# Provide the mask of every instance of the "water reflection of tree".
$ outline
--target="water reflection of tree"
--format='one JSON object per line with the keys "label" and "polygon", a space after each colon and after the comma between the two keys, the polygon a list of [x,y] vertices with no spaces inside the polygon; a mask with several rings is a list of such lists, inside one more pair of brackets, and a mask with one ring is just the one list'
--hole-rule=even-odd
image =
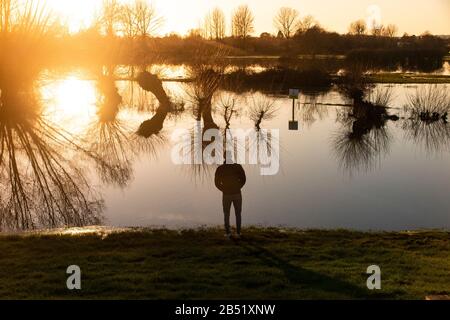
{"label": "water reflection of tree", "polygon": [[359,105],[351,108],[351,111],[346,110],[338,113],[338,121],[342,127],[333,135],[332,142],[335,154],[341,167],[347,172],[351,174],[355,171],[371,171],[379,162],[380,158],[384,155],[389,153],[392,136],[387,126],[387,121],[391,119],[384,109],[375,108],[370,105]]}
{"label": "water reflection of tree", "polygon": [[87,133],[88,138],[92,141],[88,154],[95,161],[99,175],[103,182],[109,184],[113,184],[123,188],[129,183],[132,178],[133,168],[133,161],[135,157],[141,154],[148,154],[155,155],[158,146],[164,141],[163,137],[159,134],[147,139],[137,136],[131,126],[119,118],[119,114],[122,103],[122,97],[119,95],[117,86],[114,78],[111,74],[107,76],[100,76],[97,84],[98,92],[97,112],[98,120],[91,125],[90,129]]}
{"label": "water reflection of tree", "polygon": [[328,106],[321,104],[319,98],[321,94],[310,93],[305,95],[302,103],[302,107],[300,109],[300,113],[302,121],[307,127],[309,127],[318,120],[322,120],[329,116],[329,110]]}
{"label": "water reflection of tree", "polygon": [[[199,142],[194,140],[194,131],[197,130],[196,135],[202,137],[208,129],[219,129],[223,139],[223,152],[225,151],[226,145],[226,138],[227,130],[230,129],[232,122],[240,113],[241,109],[239,102],[240,100],[238,96],[228,92],[221,92],[221,93],[217,100],[215,107],[217,117],[223,119],[224,126],[215,125],[215,121],[212,126],[205,126],[205,122],[201,123],[201,116],[200,108],[196,109],[194,107],[194,115],[196,119],[196,125],[198,126],[190,131],[191,138],[191,150],[195,150],[199,146]],[[199,164],[193,163],[189,168],[189,173],[194,181],[211,181],[211,178],[218,164],[213,165],[209,165],[203,162]],[[206,148],[215,141],[209,142],[201,140],[200,144],[202,156]]]}
{"label": "water reflection of tree", "polygon": [[[192,99],[193,113],[197,121],[203,120],[204,130],[211,128],[219,128],[212,117],[213,109],[212,111],[213,98],[219,87],[223,77],[226,67],[224,60],[226,54],[223,50],[214,48],[212,49],[199,44],[195,55],[188,68],[188,74],[192,81],[186,88],[186,93]],[[150,92],[157,98],[159,105],[155,113],[152,118],[142,123],[137,132],[139,135],[147,138],[157,134],[163,129],[164,123],[168,115],[173,112],[177,113],[180,109],[178,105],[171,100],[159,77],[152,73],[145,71],[140,73],[136,80],[141,88],[146,91]],[[184,102],[181,109],[184,112]]]}
{"label": "water reflection of tree", "polygon": [[138,86],[136,87],[134,81],[127,81],[126,87],[123,92],[124,105],[134,109],[139,112],[147,112],[156,113],[158,106],[158,102],[152,93],[144,90]]}
{"label": "water reflection of tree", "polygon": [[353,64],[347,71],[342,82],[338,84],[338,89],[350,103],[350,109],[338,113],[338,121],[342,127],[333,135],[332,142],[333,148],[340,165],[343,169],[351,174],[355,171],[370,171],[378,164],[382,156],[389,153],[392,136],[387,125],[389,121],[399,121],[399,116],[390,114],[388,109],[393,97],[391,87],[378,87],[368,82],[363,73],[364,66],[360,64]]}
{"label": "water reflection of tree", "polygon": [[198,43],[196,50],[197,53],[188,67],[187,72],[189,77],[192,81],[186,88],[186,93],[189,97],[192,103],[193,109],[193,114],[197,121],[203,120],[203,125],[206,130],[212,128],[219,128],[212,116],[213,110],[213,100],[223,82],[224,74],[227,67],[225,60],[227,53],[224,49],[212,48]]}
{"label": "water reflection of tree", "polygon": [[117,117],[121,103],[122,103],[122,98],[119,93],[116,84],[113,73],[106,75],[100,75],[100,76],[97,82],[97,90],[98,94],[97,101],[97,113],[99,117],[99,121],[105,123],[114,121]]}
{"label": "water reflection of tree", "polygon": [[372,130],[366,134],[360,135],[354,133],[347,130],[343,130],[335,134],[333,138],[334,151],[342,168],[346,171],[350,173],[354,171],[369,171],[376,166],[381,156],[389,152],[389,144],[392,137],[385,127]]}
{"label": "water reflection of tree", "polygon": [[419,119],[412,118],[405,121],[402,127],[405,131],[405,135],[407,139],[411,141],[416,145],[423,146],[427,152],[431,152],[435,153],[450,150],[450,128],[449,124],[445,122],[440,120],[433,122],[426,122]]}
{"label": "water reflection of tree", "polygon": [[[198,141],[194,140],[194,136],[202,138],[206,131],[210,129],[220,129],[213,117],[213,99],[217,92],[222,81],[226,66],[223,60],[225,54],[222,50],[212,49],[199,45],[197,49],[197,53],[188,68],[188,75],[193,81],[185,86],[185,92],[191,101],[192,111],[196,124],[190,133],[191,139],[191,146],[190,150],[198,150],[202,154],[211,142]],[[214,166],[205,164],[202,160],[200,164],[193,161],[188,170],[194,181],[203,181],[210,178]],[[219,105],[221,116],[225,121],[228,129],[232,118],[235,114],[236,110],[236,102],[222,96]],[[169,102],[169,109],[164,108],[164,103],[160,101],[160,106],[154,117],[162,128],[168,112],[163,111],[174,109]],[[194,154],[191,159],[194,160]]]}
{"label": "water reflection of tree", "polygon": [[162,81],[158,77],[158,76],[146,71],[144,71],[137,76],[137,81],[140,87],[144,90],[153,94],[159,102],[159,106],[156,111],[152,118],[143,122],[138,129],[137,134],[142,137],[149,138],[159,134],[163,128],[166,118],[171,109],[172,105],[170,99],[163,86]]}
{"label": "water reflection of tree", "polygon": [[129,145],[129,137],[126,130],[120,121],[113,121],[115,122],[99,123],[95,124],[88,133],[94,140],[90,148],[90,154],[95,160],[97,171],[100,177],[104,183],[116,185],[120,187],[124,187],[128,184],[132,177],[132,164]]}
{"label": "water reflection of tree", "polygon": [[337,87],[344,97],[351,99],[355,103],[360,103],[364,102],[364,99],[368,92],[374,88],[374,84],[368,81],[367,77],[365,77],[365,72],[368,68],[366,64],[360,63],[350,63],[347,67],[338,84],[337,83]]}
{"label": "water reflection of tree", "polygon": [[34,94],[26,91],[8,91],[8,93],[3,92],[0,101],[0,184],[1,188],[0,205],[0,229],[31,229],[41,227],[74,226],[83,226],[100,222],[103,203],[98,197],[88,182],[81,168],[69,156],[71,151],[78,151],[76,146],[71,140],[73,139],[61,130],[43,119],[38,104],[38,100]]}
{"label": "water reflection of tree", "polygon": [[417,145],[423,146],[427,152],[437,152],[450,150],[450,127],[448,123],[448,114],[450,111],[450,97],[448,93],[447,86],[443,85],[427,85],[417,89],[416,92],[408,96],[408,102],[405,108],[405,112],[409,114],[409,119],[406,120],[402,126],[405,131],[406,137]]}
{"label": "water reflection of tree", "polygon": [[[233,151],[236,157],[238,150],[243,151],[250,158],[250,151],[256,152],[258,163],[254,164],[267,165],[275,150],[272,149],[273,144],[279,146],[279,142],[275,136],[270,132],[265,130],[264,126],[265,122],[273,119],[278,111],[275,100],[257,93],[253,93],[248,99],[251,100],[250,107],[246,111],[241,105],[245,102],[236,95],[229,92],[222,92],[221,96],[217,99],[216,112],[218,117],[224,119],[224,125],[217,128],[207,128],[220,130],[223,144],[223,154],[228,149]],[[207,181],[211,179],[216,169],[219,164],[209,165],[204,162],[200,164],[193,164],[187,167],[191,176],[194,181]],[[233,135],[232,126],[233,120],[242,117],[247,117],[254,125],[254,131],[237,127],[237,129],[251,134],[244,141]],[[202,155],[205,150],[213,142],[201,141],[201,151]],[[202,135],[206,130],[203,125],[198,129],[197,136]],[[194,150],[196,141],[191,138],[191,150]],[[194,133],[191,129],[191,137],[194,137]],[[240,159],[235,158],[235,161],[240,161]],[[264,155],[268,157],[261,157]]]}
{"label": "water reflection of tree", "polygon": [[73,226],[81,226],[100,223],[103,203],[88,182],[82,168],[70,156],[80,148],[73,142],[74,138],[43,118],[40,100],[36,93],[35,81],[41,71],[49,53],[44,40],[50,38],[57,29],[46,9],[39,3],[32,1],[26,1],[20,4],[16,1],[0,1],[0,8],[0,97],[0,229],[24,230],[42,227]]}

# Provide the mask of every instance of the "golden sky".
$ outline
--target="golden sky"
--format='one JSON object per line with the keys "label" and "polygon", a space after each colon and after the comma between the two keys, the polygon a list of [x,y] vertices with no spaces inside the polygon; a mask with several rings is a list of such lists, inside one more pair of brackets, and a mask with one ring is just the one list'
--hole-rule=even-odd
{"label": "golden sky", "polygon": [[[342,33],[346,32],[349,24],[356,19],[378,19],[385,24],[393,23],[397,25],[400,33],[419,34],[427,30],[435,34],[450,34],[450,0],[282,0],[278,1],[270,0],[153,0],[154,5],[165,18],[165,22],[159,34],[174,32],[184,34],[190,29],[198,27],[201,20],[207,11],[217,6],[223,9],[227,16],[230,16],[234,8],[242,4],[248,4],[256,16],[255,24],[257,36],[264,31],[275,32],[273,25],[273,17],[278,9],[283,6],[287,6],[297,9],[302,16],[313,15],[326,29]],[[72,31],[76,31],[84,25],[88,25],[93,15],[103,0],[44,0],[53,10],[66,18]],[[131,0],[120,0],[126,2]]]}

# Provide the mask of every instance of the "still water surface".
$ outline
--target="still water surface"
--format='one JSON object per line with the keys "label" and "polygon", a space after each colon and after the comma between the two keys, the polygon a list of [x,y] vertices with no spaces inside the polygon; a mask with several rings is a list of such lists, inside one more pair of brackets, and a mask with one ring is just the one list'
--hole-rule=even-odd
{"label": "still water surface", "polygon": [[[292,117],[292,101],[286,96],[267,95],[260,93],[235,94],[228,92],[218,92],[213,101],[213,116],[219,126],[225,127],[219,102],[230,95],[237,100],[236,113],[231,122],[231,128],[253,128],[254,124],[249,115],[253,101],[264,99],[274,102],[275,117],[262,121],[263,129],[280,129],[280,172],[274,176],[261,176],[258,166],[245,165],[247,184],[243,192],[244,202],[243,221],[245,225],[282,226],[306,228],[337,228],[398,230],[425,228],[450,228],[450,167],[449,128],[446,124],[431,132],[414,127],[405,108],[408,94],[412,94],[420,85],[379,85],[383,90],[387,88],[393,92],[389,113],[400,117],[399,121],[385,121],[381,127],[373,126],[366,134],[348,139],[353,125],[343,118],[352,111],[347,101],[335,89],[325,93],[302,93],[294,109],[294,117],[299,123],[299,131],[288,131],[288,123]],[[183,103],[184,111],[169,116],[159,137],[140,143],[134,135],[140,123],[152,117],[158,105],[157,99],[131,81],[120,81],[116,83],[122,102],[116,117],[117,122],[116,138],[106,137],[99,143],[98,102],[101,98],[96,81],[89,80],[79,72],[68,72],[46,80],[40,89],[46,118],[76,137],[86,142],[85,148],[93,148],[110,155],[113,149],[115,154],[108,160],[123,174],[119,177],[103,172],[87,158],[73,152],[67,155],[76,160],[77,165],[88,173],[89,183],[104,200],[103,224],[111,226],[151,226],[184,227],[207,225],[218,225],[222,223],[221,195],[214,185],[214,166],[198,168],[187,165],[174,165],[171,159],[172,141],[171,134],[175,128],[193,128],[195,121],[192,112],[190,98],[187,94],[189,83],[165,82],[165,87],[172,97]]]}

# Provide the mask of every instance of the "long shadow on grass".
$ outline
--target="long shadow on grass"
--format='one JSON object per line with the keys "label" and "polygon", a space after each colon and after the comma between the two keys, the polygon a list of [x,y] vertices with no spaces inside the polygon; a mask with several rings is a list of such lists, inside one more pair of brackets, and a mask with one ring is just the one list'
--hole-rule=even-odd
{"label": "long shadow on grass", "polygon": [[[383,299],[390,298],[389,294],[371,292],[367,289],[362,288],[345,281],[312,271],[296,266],[285,260],[268,250],[255,243],[246,241],[239,244],[248,254],[261,260],[262,263],[272,268],[276,268],[283,272],[290,284],[296,286],[300,289],[316,292],[321,296],[327,297],[327,293],[337,294],[340,296],[344,296],[351,299]],[[364,286],[366,280],[362,276],[361,280]]]}

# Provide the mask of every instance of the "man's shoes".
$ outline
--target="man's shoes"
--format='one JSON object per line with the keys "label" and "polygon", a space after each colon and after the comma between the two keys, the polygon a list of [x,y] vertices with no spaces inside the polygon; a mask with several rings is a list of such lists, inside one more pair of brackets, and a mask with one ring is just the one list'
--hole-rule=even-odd
{"label": "man's shoes", "polygon": [[231,233],[228,233],[224,235],[225,238],[230,239],[231,239],[232,235]]}
{"label": "man's shoes", "polygon": [[241,234],[239,233],[240,234],[236,234],[236,238],[239,239],[241,239]]}

